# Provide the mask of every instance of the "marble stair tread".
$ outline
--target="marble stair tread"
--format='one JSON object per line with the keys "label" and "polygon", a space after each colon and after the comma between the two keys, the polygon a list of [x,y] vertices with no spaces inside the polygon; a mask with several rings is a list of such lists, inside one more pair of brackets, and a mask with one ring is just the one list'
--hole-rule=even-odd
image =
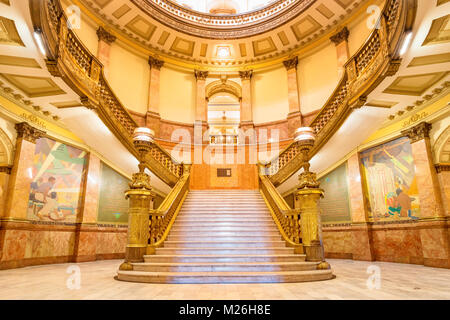
{"label": "marble stair tread", "polygon": [[258,272],[263,271],[265,272],[270,271],[296,271],[317,270],[318,262],[307,262],[300,261],[296,262],[177,262],[173,263],[167,262],[154,262],[132,263],[134,271],[159,272],[157,271],[166,272],[218,272],[222,271],[225,272],[254,271]]}
{"label": "marble stair tread", "polygon": [[166,248],[201,248],[211,246],[208,248],[228,248],[232,247],[237,248],[259,248],[278,247],[282,247],[286,243],[280,240],[276,241],[227,241],[223,242],[205,241],[201,242],[197,241],[169,241],[165,241],[164,246]]}
{"label": "marble stair tread", "polygon": [[203,254],[185,255],[187,254],[167,254],[163,255],[156,255],[144,256],[144,262],[169,262],[171,263],[178,262],[249,262],[298,262],[305,261],[306,258],[305,255],[295,254],[261,254],[257,255],[253,254],[238,255],[234,254],[222,254],[224,255],[211,254],[207,255]]}
{"label": "marble stair tread", "polygon": [[299,282],[312,281],[329,280],[334,278],[331,270],[314,270],[310,271],[288,271],[266,272],[205,272],[201,274],[194,272],[156,272],[134,271],[118,271],[118,279],[120,280],[155,283],[155,282],[168,283],[258,283]]}
{"label": "marble stair tread", "polygon": [[225,237],[205,236],[199,236],[201,237],[195,236],[168,236],[167,241],[206,241],[204,242],[212,241],[229,242],[230,240],[237,241],[247,242],[248,241],[252,242],[257,240],[262,241],[284,241],[281,235],[276,236],[250,236],[244,237],[246,236]]}
{"label": "marble stair tread", "polygon": [[183,235],[198,236],[215,236],[219,237],[224,236],[247,236],[268,235],[272,235],[277,236],[281,234],[277,231],[279,230],[257,231],[246,230],[244,232],[237,230],[216,231],[206,230],[202,230],[194,232],[191,230],[173,230],[173,227],[168,237],[172,235],[179,236]]}
{"label": "marble stair tread", "polygon": [[171,253],[174,254],[215,254],[219,255],[228,254],[240,254],[244,255],[261,254],[279,254],[286,253],[284,254],[294,253],[294,249],[285,247],[266,247],[262,248],[254,247],[247,248],[243,247],[242,248],[228,247],[205,247],[203,248],[157,248],[155,254],[158,255]]}

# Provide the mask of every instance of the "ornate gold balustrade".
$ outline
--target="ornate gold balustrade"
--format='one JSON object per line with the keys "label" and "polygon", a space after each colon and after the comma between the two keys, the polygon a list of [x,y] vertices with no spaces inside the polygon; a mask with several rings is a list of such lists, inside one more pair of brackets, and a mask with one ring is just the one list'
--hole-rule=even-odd
{"label": "ornate gold balustrade", "polygon": [[276,224],[285,241],[287,246],[294,247],[296,253],[303,253],[302,241],[300,223],[300,210],[290,208],[286,202],[266,175],[260,173],[259,178],[260,190]]}
{"label": "ornate gold balustrade", "polygon": [[190,177],[190,165],[184,164],[184,173],[180,179],[158,208],[150,210],[149,235],[149,239],[148,241],[149,245],[147,251],[148,254],[154,254],[156,248],[162,247],[170,231],[172,226],[176,219],[179,211],[188,193]]}
{"label": "ornate gold balustrade", "polygon": [[[132,154],[138,157],[138,153],[133,144],[132,135],[137,125],[124,106],[116,96],[105,78],[103,67],[97,58],[87,49],[70,28],[70,24],[58,0],[29,0],[34,28],[40,31],[47,49],[47,66],[50,73],[54,76],[61,77],[81,98],[81,103],[86,107],[95,111],[104,123]],[[173,187],[183,174],[183,165],[177,162],[163,149],[155,143],[143,163],[160,179]]]}
{"label": "ornate gold balustrade", "polygon": [[[413,25],[415,14],[415,0],[387,0],[382,12],[379,23],[362,47],[356,53],[345,65],[345,72],[336,89],[320,111],[310,125],[316,135],[316,144],[310,153],[310,157],[317,153],[333,135],[348,117],[354,109],[362,107],[367,99],[367,95],[388,76],[392,76],[397,72],[401,62],[398,52],[406,31]],[[299,150],[296,143],[292,143],[269,163],[264,167],[274,186],[278,186],[288,179],[300,169]]]}

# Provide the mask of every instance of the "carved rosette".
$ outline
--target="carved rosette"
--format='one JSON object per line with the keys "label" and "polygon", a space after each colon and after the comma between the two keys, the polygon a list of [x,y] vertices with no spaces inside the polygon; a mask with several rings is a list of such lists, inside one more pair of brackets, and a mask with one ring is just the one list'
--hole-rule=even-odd
{"label": "carved rosette", "polygon": [[344,27],[343,29],[336,34],[329,38],[335,45],[338,45],[344,41],[348,41],[349,33],[349,31],[347,27]]}
{"label": "carved rosette", "polygon": [[429,133],[432,127],[432,124],[425,122],[423,122],[407,130],[402,131],[401,133],[409,138],[411,143],[414,143],[424,139],[429,138]]}
{"label": "carved rosette", "polygon": [[156,59],[155,57],[150,56],[148,62],[151,68],[154,69],[152,68],[159,70],[163,67],[164,63],[164,61]]}
{"label": "carved rosette", "polygon": [[320,183],[317,179],[316,173],[305,171],[299,175],[299,183],[297,189],[302,189],[311,188],[315,189],[319,188],[320,184]]}
{"label": "carved rosette", "polygon": [[195,70],[194,73],[197,81],[201,80],[205,81],[208,76],[209,72],[207,71],[205,71]]}
{"label": "carved rosette", "polygon": [[15,128],[17,132],[17,138],[21,138],[32,143],[36,143],[36,140],[45,136],[46,133],[43,131],[35,128],[30,125],[26,122],[22,122],[15,125]]}
{"label": "carved rosette", "polygon": [[251,79],[253,75],[253,70],[248,70],[244,71],[239,71],[239,75],[242,80],[251,80]]}
{"label": "carved rosette", "polygon": [[110,33],[101,26],[100,26],[97,31],[98,40],[101,41],[103,41],[110,45],[114,42],[116,41],[116,37]]}

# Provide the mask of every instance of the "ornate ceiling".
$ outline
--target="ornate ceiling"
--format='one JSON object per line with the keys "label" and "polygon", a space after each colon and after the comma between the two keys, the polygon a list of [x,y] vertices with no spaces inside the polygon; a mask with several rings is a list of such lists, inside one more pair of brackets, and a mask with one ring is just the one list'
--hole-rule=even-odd
{"label": "ornate ceiling", "polygon": [[212,15],[194,11],[168,0],[65,0],[65,5],[74,4],[80,6],[82,12],[88,16],[94,25],[102,25],[123,42],[137,46],[144,54],[157,55],[167,61],[190,67],[239,67],[277,62],[321,41],[327,41],[343,24],[347,24],[367,9],[367,5],[383,2],[375,0],[286,0],[274,1],[263,8],[242,14],[230,15]]}

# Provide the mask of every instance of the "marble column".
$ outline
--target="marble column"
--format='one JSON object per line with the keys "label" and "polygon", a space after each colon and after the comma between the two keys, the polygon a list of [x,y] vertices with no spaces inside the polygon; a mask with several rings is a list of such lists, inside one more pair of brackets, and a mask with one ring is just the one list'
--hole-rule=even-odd
{"label": "marble column", "polygon": [[97,235],[97,219],[98,203],[100,194],[101,164],[101,160],[96,156],[91,153],[88,157],[87,171],[83,189],[84,193],[81,205],[82,210],[77,217],[77,226],[75,242],[74,259],[77,262],[92,261],[96,261]]}
{"label": "marble column", "polygon": [[283,63],[287,71],[288,91],[289,114],[287,118],[288,122],[288,133],[290,137],[293,137],[296,129],[302,126],[303,121],[301,112],[299,91],[298,84],[297,70],[298,62],[298,56],[293,58],[285,61]]}
{"label": "marble column", "polygon": [[241,129],[245,131],[249,129],[254,129],[252,106],[252,100],[251,81],[253,74],[253,70],[248,70],[246,71],[240,71],[239,74],[241,79],[242,85],[242,94],[240,116],[240,125]]}
{"label": "marble column", "polygon": [[104,68],[103,68],[105,76],[108,77],[110,61],[110,54],[111,44],[116,41],[116,37],[111,34],[102,27],[100,26],[97,31],[98,41],[98,46],[97,57],[101,63],[102,63]]}
{"label": "marble column", "polygon": [[352,242],[353,246],[352,251],[353,260],[373,261],[375,259],[371,237],[371,227],[368,221],[367,211],[365,205],[362,183],[362,178],[360,168],[360,163],[359,154],[356,153],[350,157],[347,162],[348,172],[348,180],[350,203],[352,219]]}
{"label": "marble column", "polygon": [[6,208],[4,215],[5,219],[10,220],[26,220],[27,216],[28,202],[32,180],[31,171],[33,164],[36,140],[44,136],[45,132],[37,129],[25,122],[17,123],[15,127],[17,131],[17,137],[14,157],[14,161],[8,185],[8,196],[5,208]]}
{"label": "marble column", "polygon": [[350,53],[348,43],[349,31],[347,27],[344,27],[343,29],[329,39],[335,44],[336,48],[338,65],[338,74],[340,79],[345,71],[345,69],[344,65],[346,64],[350,57]]}
{"label": "marble column", "polygon": [[208,71],[203,71],[195,70],[196,86],[196,102],[195,123],[195,127],[202,127],[202,135],[207,129],[207,114],[208,114],[207,110],[206,87],[206,79],[208,76]]}
{"label": "marble column", "polygon": [[450,164],[436,164],[435,167],[437,172],[439,184],[440,186],[442,199],[444,210],[445,216],[450,217]]}
{"label": "marble column", "polygon": [[5,212],[6,200],[7,202],[8,196],[8,186],[9,180],[11,173],[12,166],[0,166],[0,219],[4,216]]}
{"label": "marble column", "polygon": [[163,65],[164,65],[164,61],[162,61],[150,56],[149,58],[150,74],[149,96],[148,103],[148,107],[146,117],[146,126],[154,131],[156,137],[160,137],[160,121],[161,119],[159,111],[160,101],[160,71]]}
{"label": "marble column", "polygon": [[431,145],[429,135],[432,125],[426,122],[423,122],[401,133],[410,139],[416,171],[416,175],[419,197],[420,213],[419,228],[424,261],[424,265],[429,266],[450,268],[450,249],[447,225],[447,221],[445,216],[438,177],[433,162]]}

